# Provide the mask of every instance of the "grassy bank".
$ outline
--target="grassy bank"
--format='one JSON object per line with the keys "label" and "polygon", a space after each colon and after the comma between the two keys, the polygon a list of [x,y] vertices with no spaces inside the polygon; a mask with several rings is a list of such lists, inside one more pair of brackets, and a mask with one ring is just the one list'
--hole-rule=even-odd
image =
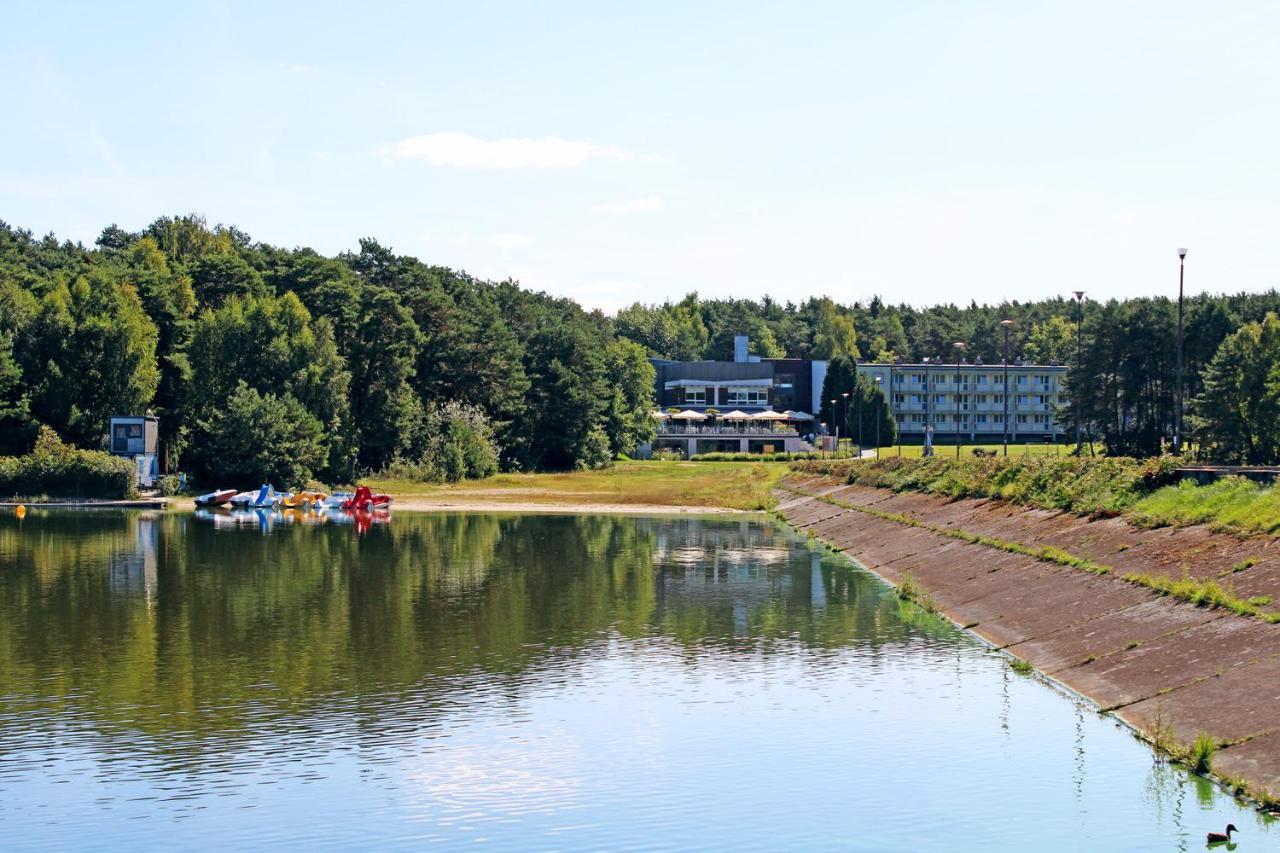
{"label": "grassy bank", "polygon": [[374,480],[366,482],[377,491],[385,491],[401,502],[491,505],[581,505],[668,506],[766,510],[773,505],[772,489],[787,470],[785,462],[698,462],[646,461],[618,463],[609,469],[563,473],[503,474],[481,480],[447,484],[424,483],[399,480]]}
{"label": "grassy bank", "polygon": [[993,497],[1040,508],[1069,511],[1084,515],[1092,514],[1115,515],[1130,509],[1148,494],[1175,481],[1174,462],[1167,458],[1138,461],[1126,458],[1012,457],[1004,458],[946,458],[912,459],[892,457],[879,460],[806,461],[791,464],[793,470],[839,478],[846,482],[901,491],[917,491],[956,499],[968,497]]}
{"label": "grassy bank", "polygon": [[1070,511],[1082,515],[1123,515],[1141,526],[1181,526],[1200,523],[1231,532],[1280,534],[1280,490],[1237,477],[1227,477],[1202,486],[1190,480],[1177,481],[1174,461],[1168,457],[1141,461],[1125,458],[1011,458],[955,458],[810,461],[792,463],[792,470],[834,477],[846,482],[900,491],[917,491],[951,498],[992,497],[1039,508]]}

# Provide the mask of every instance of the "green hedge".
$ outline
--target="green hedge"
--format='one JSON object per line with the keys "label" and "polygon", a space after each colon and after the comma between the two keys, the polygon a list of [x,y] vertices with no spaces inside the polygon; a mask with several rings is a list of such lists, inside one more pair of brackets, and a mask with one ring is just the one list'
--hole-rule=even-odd
{"label": "green hedge", "polygon": [[758,453],[728,452],[710,452],[692,456],[690,461],[704,461],[715,462],[732,461],[736,462],[747,461],[787,461],[808,460],[820,458],[818,453],[794,453],[780,452],[768,454]]}
{"label": "green hedge", "polygon": [[19,457],[0,457],[0,496],[27,499],[41,496],[55,498],[65,497],[119,499],[136,497],[136,467],[132,461],[105,452],[77,450],[61,446],[51,452],[46,450]]}
{"label": "green hedge", "polygon": [[1155,490],[1176,481],[1177,461],[1170,456],[1142,460],[1120,457],[1088,458],[1077,457],[911,458],[890,457],[882,460],[804,461],[791,465],[796,471],[840,478],[847,482],[902,491],[916,491],[955,498],[992,497],[1046,509],[1064,510],[1083,515],[1117,515]]}

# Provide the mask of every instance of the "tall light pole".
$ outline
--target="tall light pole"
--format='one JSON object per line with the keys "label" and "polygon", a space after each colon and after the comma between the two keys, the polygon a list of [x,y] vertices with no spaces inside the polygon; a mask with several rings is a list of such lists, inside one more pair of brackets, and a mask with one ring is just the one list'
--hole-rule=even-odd
{"label": "tall light pole", "polygon": [[999,322],[1003,328],[1004,336],[1003,381],[1004,385],[1003,394],[1003,454],[1006,458],[1008,454],[1009,430],[1009,398],[1009,333],[1014,321],[1010,319],[1005,319]]}
{"label": "tall light pole", "polygon": [[1178,331],[1176,371],[1177,375],[1176,398],[1173,451],[1175,455],[1181,454],[1182,448],[1183,386],[1184,354],[1184,293],[1183,288],[1185,264],[1186,248],[1178,248],[1179,260]]}
{"label": "tall light pole", "polygon": [[[848,427],[848,399],[851,393],[842,391],[843,405],[845,415],[846,427]],[[861,447],[861,437],[860,430],[859,428],[858,445],[858,454],[860,457]],[[854,382],[856,387],[857,382],[856,363],[855,365]],[[851,436],[852,434],[852,430],[851,427],[848,431]]]}
{"label": "tall light pole", "polygon": [[955,396],[956,413],[955,418],[956,440],[956,454],[957,460],[960,456],[961,437],[960,432],[961,417],[960,413],[961,399],[960,389],[961,385],[961,376],[960,371],[962,355],[966,345],[964,342],[958,341],[953,343],[956,353]]}
{"label": "tall light pole", "polygon": [[[880,459],[880,427],[881,411],[883,407],[883,399],[876,406],[876,458]],[[878,395],[880,394],[881,378],[878,374],[874,379]]]}
{"label": "tall light pole", "polygon": [[835,442],[833,458],[838,458],[839,440],[839,417],[837,405],[837,399],[833,399],[829,400],[832,407],[832,419],[834,432]]}
{"label": "tall light pole", "polygon": [[1076,454],[1079,458],[1082,454],[1082,388],[1083,384],[1082,353],[1082,328],[1084,291],[1073,291],[1077,302],[1077,353],[1075,385],[1075,416]]}

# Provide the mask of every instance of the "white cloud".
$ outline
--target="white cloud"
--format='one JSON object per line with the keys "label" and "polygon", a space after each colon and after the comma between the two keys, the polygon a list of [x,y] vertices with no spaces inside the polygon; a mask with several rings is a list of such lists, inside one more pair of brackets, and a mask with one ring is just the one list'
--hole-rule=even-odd
{"label": "white cloud", "polygon": [[653,196],[632,199],[620,202],[606,202],[593,205],[594,211],[610,214],[625,214],[643,211],[661,210],[666,206],[663,197]]}
{"label": "white cloud", "polygon": [[500,249],[512,249],[525,248],[534,244],[535,240],[532,236],[523,234],[513,233],[494,234],[490,239],[490,243],[494,246]]}
{"label": "white cloud", "polygon": [[376,153],[388,160],[421,160],[431,165],[475,169],[566,169],[579,167],[591,160],[625,161],[635,159],[633,152],[613,146],[606,146],[584,141],[568,140],[553,136],[539,139],[504,139],[488,140],[457,132],[443,132],[411,137],[377,147]]}

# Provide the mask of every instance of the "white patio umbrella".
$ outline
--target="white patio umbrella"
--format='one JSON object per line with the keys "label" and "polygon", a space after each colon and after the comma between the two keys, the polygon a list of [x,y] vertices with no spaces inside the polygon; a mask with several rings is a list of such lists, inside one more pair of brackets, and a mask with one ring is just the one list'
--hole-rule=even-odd
{"label": "white patio umbrella", "polygon": [[655,411],[651,413],[651,417],[658,420],[663,420],[668,419],[672,416],[662,411]]}
{"label": "white patio umbrella", "polygon": [[683,420],[706,420],[706,415],[693,410],[686,410],[670,416],[674,419]]}
{"label": "white patio umbrella", "polygon": [[790,419],[799,421],[808,420],[814,420],[813,416],[803,411],[797,411],[789,410],[783,413]]}
{"label": "white patio umbrella", "polygon": [[770,421],[787,420],[789,416],[772,410],[766,410],[755,414],[752,417],[753,420],[766,420]]}
{"label": "white patio umbrella", "polygon": [[738,410],[734,410],[721,416],[722,420],[731,421],[735,421],[747,420],[753,417],[749,414]]}

